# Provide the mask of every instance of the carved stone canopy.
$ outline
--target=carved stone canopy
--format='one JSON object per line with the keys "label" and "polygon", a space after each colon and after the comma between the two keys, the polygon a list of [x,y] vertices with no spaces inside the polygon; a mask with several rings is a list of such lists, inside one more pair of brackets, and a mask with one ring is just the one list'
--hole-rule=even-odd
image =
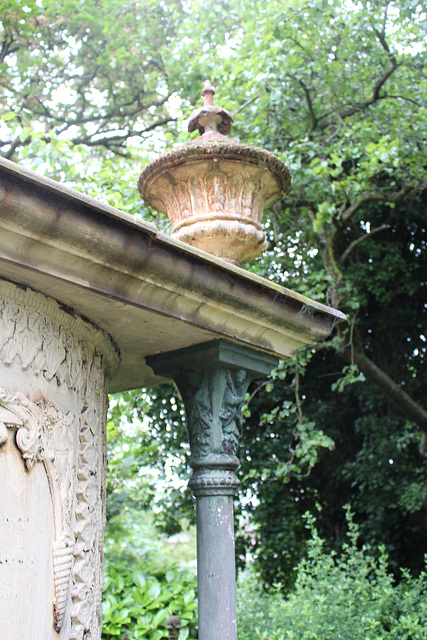
{"label": "carved stone canopy", "polygon": [[144,201],[158,211],[168,215],[172,223],[172,237],[182,241],[235,264],[250,261],[266,249],[267,244],[261,222],[264,209],[270,206],[288,191],[291,179],[290,171],[282,161],[271,153],[260,148],[241,143],[223,134],[230,131],[232,116],[228,111],[213,104],[213,89],[207,80],[202,94],[205,100],[204,107],[193,112],[189,120],[189,132],[197,129],[201,135],[186,145],[178,147],[161,155],[145,167],[138,180],[138,189]]}

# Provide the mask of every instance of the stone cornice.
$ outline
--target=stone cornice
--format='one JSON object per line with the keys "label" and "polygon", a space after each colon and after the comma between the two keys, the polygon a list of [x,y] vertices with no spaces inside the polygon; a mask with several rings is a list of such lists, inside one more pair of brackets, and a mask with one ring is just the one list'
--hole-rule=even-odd
{"label": "stone cornice", "polygon": [[159,380],[145,364],[145,356],[222,338],[285,358],[305,344],[328,337],[334,323],[344,318],[341,313],[157,232],[153,226],[136,220],[94,200],[5,160],[0,160],[0,276],[35,289],[61,302],[107,332],[118,346],[121,354],[121,362],[110,383],[111,391],[154,384]]}

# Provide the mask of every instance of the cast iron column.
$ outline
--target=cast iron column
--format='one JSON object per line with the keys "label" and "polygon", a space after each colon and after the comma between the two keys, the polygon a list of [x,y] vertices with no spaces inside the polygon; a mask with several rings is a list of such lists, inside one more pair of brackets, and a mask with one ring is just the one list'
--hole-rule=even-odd
{"label": "cast iron column", "polygon": [[189,484],[196,498],[197,520],[197,555],[199,630],[199,640],[237,640],[233,498],[239,482],[234,472],[240,463],[237,457],[241,420],[241,410],[247,388],[252,379],[268,374],[277,363],[276,358],[246,347],[219,340],[151,357],[147,361],[157,374],[173,378],[177,385],[184,401],[191,452],[190,464],[194,471]]}

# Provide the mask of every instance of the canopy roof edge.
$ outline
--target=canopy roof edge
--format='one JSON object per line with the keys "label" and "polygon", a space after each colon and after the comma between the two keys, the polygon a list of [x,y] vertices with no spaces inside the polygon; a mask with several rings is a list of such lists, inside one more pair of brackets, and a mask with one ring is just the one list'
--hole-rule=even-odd
{"label": "canopy roof edge", "polygon": [[299,347],[328,336],[336,322],[346,317],[340,312],[159,233],[154,225],[141,221],[4,159],[0,159],[0,276],[33,288],[58,300],[109,333],[120,350],[121,362],[110,384],[110,392],[151,385],[161,381],[145,363],[145,357],[221,338],[244,344],[282,358],[290,356]]}

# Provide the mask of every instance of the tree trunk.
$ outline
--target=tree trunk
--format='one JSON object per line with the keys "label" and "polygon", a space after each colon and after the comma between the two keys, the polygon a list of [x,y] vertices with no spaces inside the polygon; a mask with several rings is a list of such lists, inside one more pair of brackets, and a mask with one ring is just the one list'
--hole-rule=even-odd
{"label": "tree trunk", "polygon": [[389,401],[401,410],[407,418],[417,424],[424,433],[427,434],[427,411],[414,401],[407,393],[370,359],[366,355],[361,349],[356,347],[352,350],[348,347],[343,350],[343,354],[346,360],[353,362],[358,365],[360,371],[383,392]]}

